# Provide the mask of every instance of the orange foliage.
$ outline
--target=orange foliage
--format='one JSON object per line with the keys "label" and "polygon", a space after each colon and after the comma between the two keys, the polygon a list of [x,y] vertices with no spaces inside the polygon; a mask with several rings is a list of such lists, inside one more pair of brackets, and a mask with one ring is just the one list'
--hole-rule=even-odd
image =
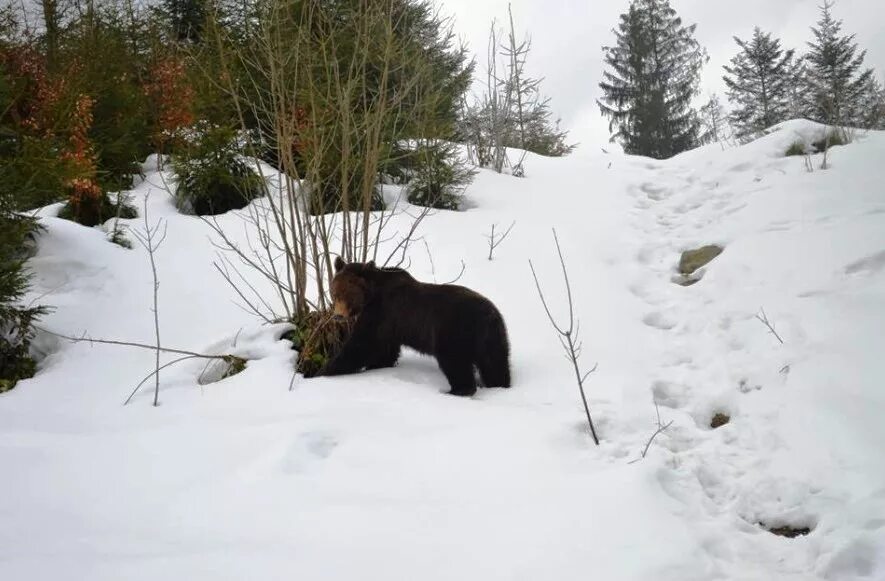
{"label": "orange foliage", "polygon": [[31,47],[23,46],[9,46],[0,48],[0,64],[17,83],[14,101],[6,112],[10,119],[23,130],[40,137],[51,138],[55,136],[57,122],[55,118],[59,111],[61,101],[65,92],[66,86],[64,79],[50,79],[46,66],[45,57]]}
{"label": "orange foliage", "polygon": [[193,105],[195,92],[188,84],[185,64],[183,59],[173,55],[157,59],[151,69],[144,90],[155,112],[154,144],[161,153],[164,145],[179,128],[191,125],[194,121]]}
{"label": "orange foliage", "polygon": [[95,180],[96,172],[96,157],[88,133],[93,121],[92,110],[95,101],[88,95],[79,95],[74,108],[67,150],[61,155],[70,165],[74,178],[68,181],[65,185],[68,192],[69,206],[76,221],[86,224],[96,223],[100,220],[102,196],[101,189]]}

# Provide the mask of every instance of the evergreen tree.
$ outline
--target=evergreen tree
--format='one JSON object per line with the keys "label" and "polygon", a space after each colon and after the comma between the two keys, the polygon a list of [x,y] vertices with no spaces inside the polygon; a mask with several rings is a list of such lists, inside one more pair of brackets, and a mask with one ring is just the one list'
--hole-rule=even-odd
{"label": "evergreen tree", "polygon": [[714,93],[705,104],[699,110],[701,125],[701,132],[699,138],[699,142],[703,145],[714,143],[720,143],[728,137],[726,116],[718,96]]}
{"label": "evergreen tree", "polygon": [[613,141],[619,141],[627,153],[663,159],[697,146],[700,122],[697,114],[691,105],[692,98],[698,93],[700,70],[707,59],[706,53],[693,36],[697,25],[685,26],[667,0],[633,0],[627,13],[621,15],[614,46],[602,47],[608,68],[600,85],[604,96],[597,102],[603,115],[609,118]]}
{"label": "evergreen tree", "polygon": [[816,28],[811,28],[815,41],[807,43],[811,50],[807,56],[807,68],[806,79],[810,100],[808,115],[812,120],[835,125],[858,125],[862,121],[863,113],[861,107],[864,93],[872,76],[872,70],[862,70],[866,51],[859,51],[853,35],[840,35],[842,22],[833,19],[831,12],[832,2],[826,1],[821,8],[821,16]]}
{"label": "evergreen tree", "polygon": [[[26,241],[32,234],[35,228],[35,221],[28,217],[22,216],[12,211],[13,201],[5,194],[0,194],[0,393],[12,388],[18,380],[31,377],[37,368],[29,355],[29,346],[33,333],[33,324],[37,318],[46,312],[46,308],[25,306],[21,305],[21,300],[28,286],[29,278],[24,266],[25,254],[24,250]],[[0,169],[0,178],[5,172]]]}
{"label": "evergreen tree", "polygon": [[160,13],[167,19],[175,40],[181,42],[199,43],[202,38],[207,16],[206,7],[206,0],[162,0],[159,9]]}
{"label": "evergreen tree", "polygon": [[526,150],[543,155],[559,157],[567,155],[575,149],[576,145],[567,143],[568,131],[561,128],[559,119],[553,120],[551,111],[549,107],[549,99],[540,99],[533,102],[524,118],[525,136],[522,147]]}
{"label": "evergreen tree", "polygon": [[[542,96],[540,89],[542,79],[529,77],[525,69],[531,47],[530,39],[517,40],[512,12],[508,8],[509,30],[505,42],[499,42],[504,33],[499,31],[493,21],[490,31],[486,84],[483,95],[472,105],[463,102],[457,137],[470,144],[469,154],[477,164],[501,172],[510,162],[506,154],[506,148],[520,149],[548,156],[565,156],[575,149],[575,145],[567,143],[568,131],[561,129],[550,108],[550,99]],[[515,175],[523,171],[521,161],[511,168]]]}
{"label": "evergreen tree", "polygon": [[506,122],[503,131],[503,145],[550,156],[562,156],[571,152],[575,147],[566,143],[568,132],[559,128],[559,120],[554,121],[549,105],[550,99],[542,97],[540,91],[541,79],[531,78],[525,72],[527,57],[531,50],[530,38],[517,43],[512,11],[508,8],[509,23],[510,27],[507,44],[502,47],[502,55],[506,62],[507,78],[500,80],[502,92],[506,95],[504,101],[513,109],[504,115]]}
{"label": "evergreen tree", "polygon": [[408,194],[408,201],[412,204],[440,209],[455,210],[459,208],[462,192],[472,180],[475,172],[462,158],[458,145],[448,141],[438,140],[419,140],[418,146],[411,154],[413,165],[407,190]]}
{"label": "evergreen tree", "polygon": [[805,89],[806,63],[806,59],[804,55],[794,55],[794,59],[789,74],[788,94],[789,106],[788,119],[798,119],[805,118],[807,115],[809,98]]}
{"label": "evergreen tree", "polygon": [[876,129],[880,130],[885,129],[885,90],[879,81],[871,74],[860,100],[859,107],[860,116],[858,126],[864,129]]}
{"label": "evergreen tree", "polygon": [[749,42],[733,37],[741,51],[731,59],[731,64],[724,67],[726,74],[723,78],[728,88],[728,97],[733,106],[731,121],[736,129],[738,138],[746,139],[790,117],[794,50],[782,50],[780,41],[756,27],[752,38]]}

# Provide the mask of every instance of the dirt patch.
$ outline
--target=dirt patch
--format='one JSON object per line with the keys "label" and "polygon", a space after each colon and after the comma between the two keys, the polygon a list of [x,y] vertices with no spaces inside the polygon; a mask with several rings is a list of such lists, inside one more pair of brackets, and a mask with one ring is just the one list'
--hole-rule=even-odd
{"label": "dirt patch", "polygon": [[812,530],[808,527],[799,527],[797,528],[789,526],[783,526],[770,528],[765,526],[762,522],[760,525],[774,535],[790,538],[795,538],[799,536],[803,536],[808,535]]}
{"label": "dirt patch", "polygon": [[715,429],[727,424],[730,422],[730,416],[721,412],[717,412],[712,418],[710,425],[711,428]]}

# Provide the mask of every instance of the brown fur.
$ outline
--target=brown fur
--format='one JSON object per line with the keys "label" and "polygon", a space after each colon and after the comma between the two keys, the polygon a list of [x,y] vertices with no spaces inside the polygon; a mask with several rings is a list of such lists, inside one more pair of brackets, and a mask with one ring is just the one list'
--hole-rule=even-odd
{"label": "brown fur", "polygon": [[340,351],[319,374],[333,375],[357,372],[364,368],[373,369],[395,365],[403,345],[436,358],[451,387],[451,393],[458,395],[472,395],[476,389],[474,367],[478,368],[482,383],[488,387],[510,387],[509,346],[505,324],[500,313],[491,301],[472,290],[458,285],[442,285],[419,282],[402,269],[377,268],[373,262],[345,264],[340,258],[336,260],[336,275],[331,286],[335,313],[357,319],[352,335]]}

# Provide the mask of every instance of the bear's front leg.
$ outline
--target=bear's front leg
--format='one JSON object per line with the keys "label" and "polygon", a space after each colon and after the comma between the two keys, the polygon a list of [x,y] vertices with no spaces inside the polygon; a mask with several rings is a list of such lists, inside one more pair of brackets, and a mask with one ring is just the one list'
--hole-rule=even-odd
{"label": "bear's front leg", "polygon": [[356,373],[366,366],[371,354],[373,343],[373,339],[370,322],[361,317],[354,328],[350,336],[337,354],[318,371],[315,376],[330,376]]}
{"label": "bear's front leg", "polygon": [[315,376],[330,376],[356,373],[364,367],[366,358],[361,348],[348,342],[344,346],[339,353],[326,363],[326,365],[317,372]]}
{"label": "bear's front leg", "polygon": [[375,352],[368,358],[366,368],[369,370],[387,368],[395,366],[400,356],[401,348],[399,344],[395,344],[390,346],[376,346]]}

